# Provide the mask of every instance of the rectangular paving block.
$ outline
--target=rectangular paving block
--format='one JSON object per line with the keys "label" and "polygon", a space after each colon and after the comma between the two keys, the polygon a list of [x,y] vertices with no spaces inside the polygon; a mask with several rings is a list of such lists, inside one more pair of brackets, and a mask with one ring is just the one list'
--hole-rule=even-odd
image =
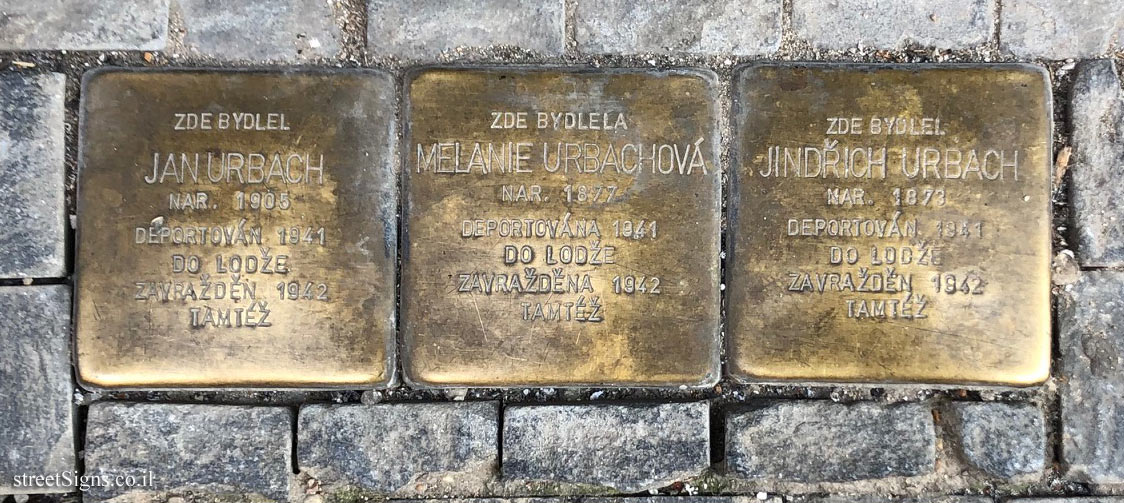
{"label": "rectangular paving block", "polygon": [[1110,58],[1082,63],[1078,68],[1071,93],[1070,114],[1073,154],[1070,164],[1070,204],[1073,214],[1076,255],[1080,264],[1086,267],[1124,267],[1124,205],[1121,201],[1117,181],[1124,176],[1124,95],[1117,67]]}
{"label": "rectangular paving block", "polygon": [[576,36],[579,50],[588,53],[714,53],[744,55],[757,55],[776,51],[780,46],[782,0],[734,0],[719,2],[707,0],[680,0],[653,2],[642,0],[579,0],[575,6]]}
{"label": "rectangular paving block", "polygon": [[181,51],[193,55],[224,60],[259,62],[313,62],[317,60],[334,58],[340,52],[344,35],[337,23],[337,9],[331,5],[336,2],[297,0],[246,1],[177,0],[173,5],[184,26]]}
{"label": "rectangular paving block", "polygon": [[889,497],[870,495],[868,496],[826,496],[812,497],[802,500],[806,503],[996,503],[993,498],[982,496],[944,496],[922,497],[911,498],[907,497]]}
{"label": "rectangular paving block", "polygon": [[301,408],[298,426],[298,465],[301,472],[315,478],[326,493],[345,492],[356,489],[384,495],[470,495],[482,493],[486,484],[496,476],[499,464],[498,423],[498,402],[452,402],[366,405],[307,405]]}
{"label": "rectangular paving block", "polygon": [[652,386],[707,385],[718,380],[720,187],[715,76],[706,72],[683,71],[431,68],[410,74],[407,79],[401,299],[405,377],[412,383],[431,386],[616,385]]}
{"label": "rectangular paving block", "polygon": [[793,0],[793,28],[797,36],[822,49],[844,50],[856,47],[893,50],[914,46],[942,49],[965,49],[989,43],[993,34],[997,0]]}
{"label": "rectangular paving block", "polygon": [[0,76],[0,278],[64,277],[67,273],[66,261],[65,154],[64,110],[65,76],[61,74],[34,74],[6,73]]}
{"label": "rectangular paving block", "polygon": [[389,74],[376,71],[111,71],[88,74],[84,84],[80,137],[76,278],[78,375],[89,386],[109,388],[334,387],[385,385],[394,378],[397,179],[395,82]]}
{"label": "rectangular paving block", "polygon": [[73,388],[70,361],[70,288],[64,285],[0,287],[0,398],[0,464],[0,495],[13,494],[72,492],[74,488],[64,487],[57,478],[48,484],[46,477],[54,477],[67,472],[73,474],[76,468],[75,419],[72,401]]}
{"label": "rectangular paving block", "polygon": [[1071,58],[1079,59],[1107,55],[1112,51],[1124,47],[1124,11],[1117,0],[1086,0],[1079,2],[1068,0],[1002,0],[1002,26],[1000,32],[1000,45],[1002,50],[1021,58],[1041,58],[1059,60]]}
{"label": "rectangular paving block", "polygon": [[504,410],[502,469],[504,479],[524,481],[542,481],[603,486],[625,493],[632,493],[663,487],[698,475],[709,466],[709,406],[706,402],[647,405],[557,405],[508,407]]}
{"label": "rectangular paving block", "polygon": [[1047,442],[1043,412],[1033,404],[1022,403],[972,402],[956,402],[947,405],[947,417],[957,453],[965,463],[994,477],[1011,478],[1022,475],[1039,473],[1046,468]]}
{"label": "rectangular paving block", "polygon": [[897,476],[916,476],[931,473],[934,469],[936,454],[936,434],[930,406],[919,403],[889,405],[874,403],[843,404],[825,401],[769,401],[744,410],[728,413],[726,420],[726,465],[732,475],[745,478],[814,483],[856,481]]}
{"label": "rectangular paving block", "polygon": [[547,56],[561,55],[565,48],[565,12],[563,0],[477,0],[470,2],[451,2],[444,0],[417,0],[410,2],[394,0],[369,0],[367,31],[368,52],[377,55],[388,55],[406,59],[431,59],[459,48],[483,48],[510,47]]}
{"label": "rectangular paving block", "polygon": [[0,7],[0,50],[8,51],[35,50],[159,50],[164,48],[167,36],[169,15],[168,0],[124,0],[102,1],[38,0],[6,0]]}
{"label": "rectangular paving block", "polygon": [[1003,503],[1124,503],[1124,497],[1114,496],[1087,496],[1085,497],[1067,497],[1045,498],[1026,498],[1008,499]]}
{"label": "rectangular paving block", "polygon": [[[568,496],[564,497],[530,497],[508,498],[454,498],[441,500],[445,503],[756,503],[781,503],[781,499],[776,497],[763,500],[748,496],[696,496],[612,497]],[[409,503],[418,500],[389,500],[393,503]]]}
{"label": "rectangular paving block", "polygon": [[288,501],[292,471],[291,457],[293,414],[288,408],[215,405],[99,402],[89,406],[86,430],[85,457],[85,475],[113,480],[134,479],[135,484],[94,485],[82,494],[85,501],[102,501],[119,497],[166,501],[170,497],[182,497],[188,494],[222,497],[241,497],[262,498],[272,501]]}
{"label": "rectangular paving block", "polygon": [[1124,385],[1124,273],[1113,271],[1087,271],[1080,274],[1080,279],[1058,298],[1059,343],[1061,356],[1059,387],[1061,402],[1062,461],[1071,478],[1101,484],[1124,484],[1124,410],[1121,406],[1121,391]]}
{"label": "rectangular paving block", "polygon": [[727,265],[729,373],[746,381],[943,383],[1026,386],[1042,382],[1049,376],[1051,336],[1050,283],[1051,241],[1051,93],[1044,69],[1028,65],[921,65],[760,64],[744,68],[735,74],[735,133],[730,191]]}

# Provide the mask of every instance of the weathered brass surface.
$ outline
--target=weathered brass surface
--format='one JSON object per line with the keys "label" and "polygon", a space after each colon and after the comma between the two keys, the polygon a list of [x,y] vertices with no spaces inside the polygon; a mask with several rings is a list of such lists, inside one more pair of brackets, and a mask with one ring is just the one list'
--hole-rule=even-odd
{"label": "weathered brass surface", "polygon": [[397,147],[394,137],[395,85],[384,73],[361,71],[271,73],[218,71],[108,71],[88,76],[83,91],[77,242],[76,331],[79,377],[90,386],[115,388],[326,387],[385,384],[393,377]]}
{"label": "weathered brass surface", "polygon": [[438,386],[695,385],[714,382],[718,376],[720,182],[714,77],[702,72],[570,71],[547,69],[427,69],[409,76],[404,171],[404,213],[401,302],[405,377],[416,384]]}
{"label": "weathered brass surface", "polygon": [[1049,177],[1051,104],[1047,78],[1040,68],[1022,65],[914,67],[802,65],[762,65],[743,69],[735,79],[736,165],[732,182],[728,263],[729,369],[735,377],[753,380],[904,382],[1029,385],[1048,378],[1050,354],[1049,259],[1050,255]]}

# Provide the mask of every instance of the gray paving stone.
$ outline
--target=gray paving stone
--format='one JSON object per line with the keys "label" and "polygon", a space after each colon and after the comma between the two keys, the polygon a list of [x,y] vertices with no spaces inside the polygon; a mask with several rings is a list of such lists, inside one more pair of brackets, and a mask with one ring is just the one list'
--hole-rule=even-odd
{"label": "gray paving stone", "polygon": [[930,473],[935,465],[935,430],[930,406],[918,403],[891,405],[872,403],[842,404],[824,401],[769,401],[755,407],[728,414],[726,424],[726,460],[729,471],[740,477],[801,482],[842,482],[898,476],[912,476]]}
{"label": "gray paving stone", "polygon": [[292,414],[288,408],[209,405],[98,402],[88,408],[85,459],[86,475],[102,477],[146,477],[150,483],[134,487],[97,486],[84,493],[84,501],[103,500],[123,496],[135,501],[160,501],[187,493],[221,496],[239,496],[284,501],[288,498],[291,473]]}
{"label": "gray paving stone", "polygon": [[605,486],[627,493],[662,487],[677,481],[697,475],[709,465],[709,406],[704,402],[650,405],[575,405],[513,406],[504,411],[502,470],[505,479],[547,481]]}
{"label": "gray paving stone", "polygon": [[1085,58],[1101,55],[1124,46],[1124,10],[1118,0],[1004,0],[1002,10],[1002,25],[1000,33],[1000,44],[1002,49],[1017,56],[1050,59]]}
{"label": "gray paving stone", "polygon": [[74,390],[71,377],[69,328],[70,324],[70,289],[62,285],[20,287],[0,287],[0,398],[0,463],[0,494],[68,492],[72,489],[45,486],[28,477],[46,476],[75,470],[74,414],[71,399]]}
{"label": "gray paving stone", "polygon": [[186,32],[183,37],[183,50],[189,53],[223,60],[246,61],[303,62],[336,57],[341,48],[342,30],[337,26],[335,13],[331,4],[322,0],[281,0],[259,1],[233,0],[176,0]]}
{"label": "gray paving stone", "polygon": [[995,0],[793,0],[792,26],[797,36],[822,49],[846,49],[861,46],[865,48],[886,49],[899,49],[912,45],[944,49],[963,49],[982,45],[990,40],[994,32]]}
{"label": "gray paving stone", "polygon": [[1024,474],[1041,472],[1046,466],[1046,436],[1043,413],[1036,407],[1030,404],[986,403],[957,402],[948,405],[949,415],[960,456],[971,465],[996,477],[1009,478]]}
{"label": "gray paving stone", "polygon": [[1075,226],[1075,244],[1079,263],[1087,267],[1124,267],[1124,204],[1115,188],[1124,176],[1124,93],[1113,60],[1097,60],[1081,64],[1076,75],[1071,96],[1071,141],[1073,149],[1069,171],[1071,175],[1070,196]]}
{"label": "gray paving stone", "polygon": [[1099,496],[1093,497],[1049,498],[1029,498],[1009,499],[1004,503],[1124,503],[1124,497]]}
{"label": "gray paving stone", "polygon": [[575,10],[576,36],[579,50],[588,53],[633,53],[650,52],[697,53],[729,53],[737,55],[759,55],[775,51],[779,48],[781,36],[781,0],[731,0],[719,2],[708,0],[677,0],[654,2],[643,0],[578,0]]}
{"label": "gray paving stone", "polygon": [[[507,498],[459,498],[443,499],[440,503],[783,503],[783,499],[776,495],[763,500],[748,496],[683,496],[601,497],[569,496],[567,497],[529,497]],[[414,503],[418,500],[389,500],[393,503]],[[982,502],[963,502],[967,503],[984,503]]]}
{"label": "gray paving stone", "polygon": [[368,52],[378,55],[390,55],[408,59],[431,59],[446,51],[461,47],[484,48],[499,46],[511,46],[545,55],[560,55],[565,49],[565,28],[563,0],[477,0],[470,2],[453,2],[445,0],[418,0],[407,2],[396,0],[370,0],[368,4]]}
{"label": "gray paving stone", "polygon": [[298,464],[301,471],[317,479],[326,492],[346,491],[355,488],[376,493],[397,495],[434,494],[472,495],[482,493],[486,483],[494,478],[498,470],[498,402],[452,402],[374,405],[310,405],[301,408],[298,427]]}
{"label": "gray paving stone", "polygon": [[[677,496],[603,497],[569,496],[567,497],[528,497],[506,498],[459,498],[443,499],[440,503],[783,503],[783,499],[776,495],[763,500],[748,496]],[[389,500],[393,503],[414,503],[418,500]],[[963,502],[967,503],[984,503],[982,502]]]}
{"label": "gray paving stone", "polygon": [[0,75],[0,278],[47,277],[66,277],[66,246],[64,97],[65,91],[65,77],[61,74],[33,74],[8,73]]}
{"label": "gray paving stone", "polygon": [[773,496],[762,500],[754,496],[652,496],[643,497],[586,497],[580,498],[579,503],[783,503],[783,499],[777,496]]}
{"label": "gray paving stone", "polygon": [[993,499],[988,497],[972,496],[939,496],[910,498],[902,497],[895,498],[869,495],[871,496],[833,496],[815,497],[807,499],[804,503],[996,503]]}
{"label": "gray paving stone", "polygon": [[1124,404],[1120,401],[1124,393],[1124,271],[1088,271],[1081,274],[1081,278],[1058,299],[1059,342],[1062,358],[1059,372],[1062,427],[1062,457],[1071,478],[1102,484],[1124,484]]}
{"label": "gray paving stone", "polygon": [[50,0],[6,0],[0,3],[0,50],[159,50],[165,47],[168,28],[168,0],[124,0],[102,1]]}

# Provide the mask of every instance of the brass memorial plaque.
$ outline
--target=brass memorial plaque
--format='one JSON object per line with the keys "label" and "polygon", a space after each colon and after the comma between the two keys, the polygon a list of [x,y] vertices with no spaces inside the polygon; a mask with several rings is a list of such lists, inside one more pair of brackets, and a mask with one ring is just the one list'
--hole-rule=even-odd
{"label": "brass memorial plaque", "polygon": [[720,188],[715,77],[706,72],[584,71],[517,69],[426,69],[407,77],[407,122],[404,144],[404,215],[401,299],[405,378],[429,386],[703,385],[718,379]]}
{"label": "brass memorial plaque", "polygon": [[396,229],[395,85],[391,76],[375,71],[244,72],[236,71],[115,71],[90,74],[83,84],[77,238],[76,333],[79,377],[90,386],[120,388],[333,387],[388,384],[394,375],[394,336]]}
{"label": "brass memorial plaque", "polygon": [[859,66],[766,64],[742,69],[735,78],[735,166],[731,189],[728,271],[729,365],[734,377],[759,381],[892,382],[1029,385],[1048,378],[1050,355],[1050,200],[1051,106],[1050,89],[1044,70],[1026,65]]}

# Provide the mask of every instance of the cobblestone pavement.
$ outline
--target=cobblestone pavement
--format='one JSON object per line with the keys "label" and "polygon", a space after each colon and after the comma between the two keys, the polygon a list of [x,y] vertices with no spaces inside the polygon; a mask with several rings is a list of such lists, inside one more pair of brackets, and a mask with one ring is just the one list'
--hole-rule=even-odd
{"label": "cobblestone pavement", "polygon": [[[1118,0],[540,0],[101,0],[0,0],[0,496],[4,503],[35,501],[347,501],[470,497],[479,502],[708,503],[854,501],[1084,503],[1124,503],[1124,204],[1119,202],[1124,161],[1124,96],[1117,64],[1124,55],[1124,5]],[[1052,377],[1043,384],[1024,388],[930,385],[743,384],[724,379],[703,388],[415,388],[403,383],[380,389],[182,391],[85,389],[74,380],[71,322],[81,77],[95,68],[264,68],[289,67],[376,68],[392,73],[400,86],[407,70],[429,64],[545,65],[590,68],[701,68],[717,74],[720,137],[725,148],[735,137],[730,118],[734,67],[760,60],[889,63],[1024,62],[1046,68],[1054,96],[1053,264],[1054,344]],[[723,147],[719,163],[733,162]]]}

